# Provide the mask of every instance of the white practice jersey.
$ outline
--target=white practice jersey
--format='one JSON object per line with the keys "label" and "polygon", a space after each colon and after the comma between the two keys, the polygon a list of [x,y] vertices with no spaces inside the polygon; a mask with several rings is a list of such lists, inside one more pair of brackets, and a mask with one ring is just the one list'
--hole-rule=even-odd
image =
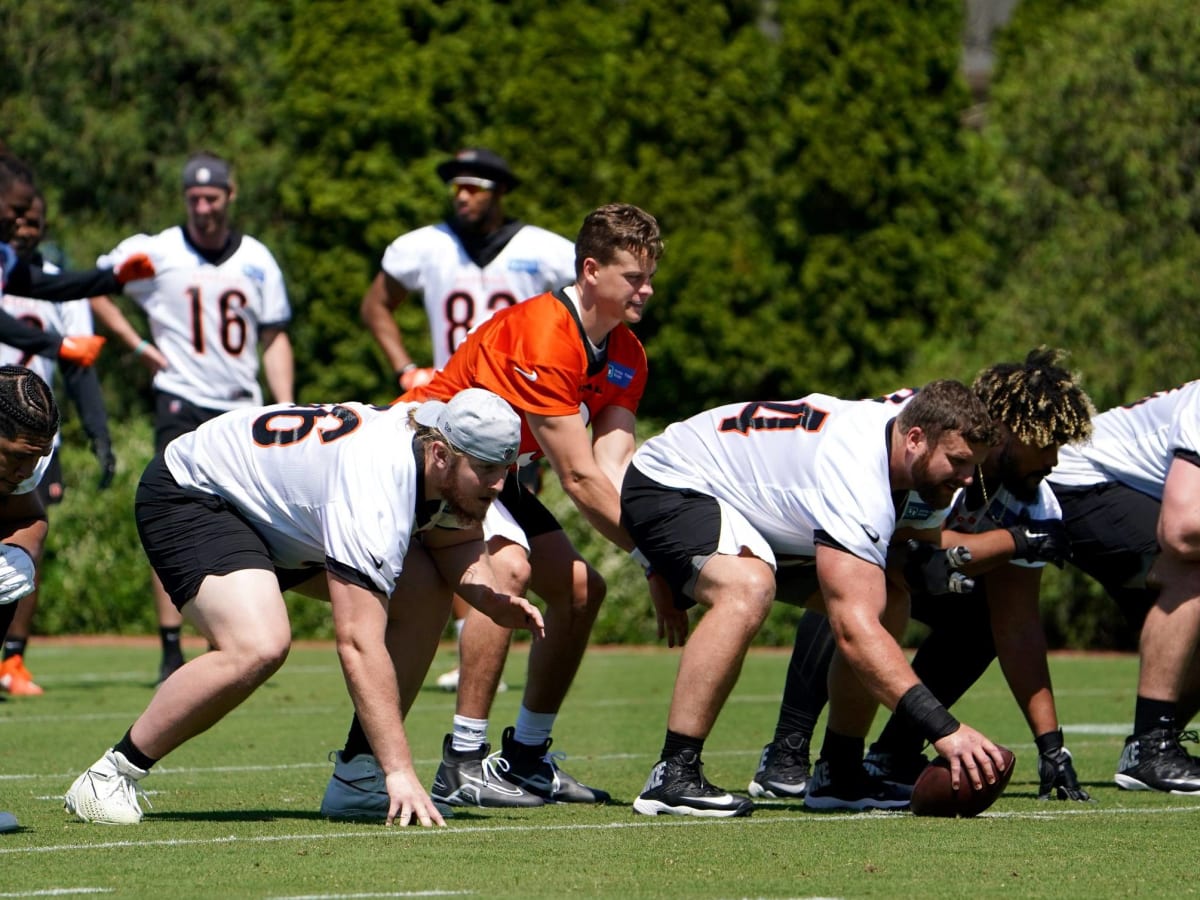
{"label": "white practice jersey", "polygon": [[[1000,528],[1007,528],[1023,523],[1036,524],[1062,518],[1061,507],[1049,485],[1043,481],[1038,488],[1038,496],[1030,503],[1017,498],[1005,487],[998,485],[989,494],[987,507],[970,506],[968,489],[959,489],[949,509],[933,510],[914,492],[910,492],[904,506],[899,514],[897,527],[930,528],[940,524],[947,531],[969,534],[983,533]],[[1020,567],[1043,568],[1046,563],[1014,559],[1010,563]]]}
{"label": "white practice jersey", "polygon": [[[359,403],[300,406],[285,404],[236,410],[213,419],[168,444],[163,457],[178,485],[221,496],[251,522],[269,547],[274,563],[283,568],[322,567],[329,560],[363,574],[378,591],[391,595],[417,525],[418,471],[407,414],[416,404],[375,407]],[[433,524],[453,526],[440,507]]]}
{"label": "white practice jersey", "polygon": [[897,404],[878,400],[847,401],[822,394],[811,394],[799,400],[725,405],[672,425],[640,447],[632,462],[643,474],[668,487],[692,489],[724,501],[741,513],[760,533],[778,557],[815,556],[816,535],[822,532],[848,552],[882,567],[898,519],[889,477],[887,424],[899,413]]}
{"label": "white practice jersey", "polygon": [[[56,333],[61,336],[74,335],[90,335],[94,333],[93,319],[89,302],[85,299],[63,302],[53,302],[4,294],[0,306],[12,316],[39,330]],[[7,345],[0,345],[0,365],[18,365],[31,369],[48,384],[52,384],[57,363],[53,358],[32,354]],[[49,261],[43,261],[41,269],[48,274],[57,274],[61,269]]]}
{"label": "white practice jersey", "polygon": [[260,404],[258,343],[263,327],[285,327],[291,315],[282,274],[268,248],[250,236],[235,235],[232,251],[215,263],[207,262],[187,239],[184,227],[175,226],[153,236],[141,234],[126,239],[110,253],[100,257],[97,266],[116,268],[134,253],[147,253],[156,268],[155,278],[128,282],[124,292],[142,307],[148,318],[153,342],[168,360],[169,368],[154,375],[154,387],[207,409],[227,410]]}
{"label": "white practice jersey", "polygon": [[[74,335],[90,335],[94,333],[94,327],[90,304],[86,299],[63,302],[53,302],[4,294],[0,302],[0,306],[12,316],[41,331],[56,333],[61,336]],[[56,359],[26,352],[9,345],[0,344],[0,365],[18,365],[29,369],[53,387],[56,364]],[[60,268],[48,260],[42,260],[42,270],[48,274],[59,274]],[[61,443],[60,434],[56,434],[53,445],[56,449]]]}
{"label": "white practice jersey", "polygon": [[1200,381],[1193,381],[1179,387],[1157,393],[1129,405],[1111,409],[1093,418],[1093,433],[1090,442],[1063,447],[1059,454],[1059,462],[1049,477],[1050,481],[1059,486],[1086,486],[1107,482],[1116,482],[1161,500],[1167,472],[1176,454],[1196,458],[1200,452]]}
{"label": "white practice jersey", "polygon": [[491,262],[481,268],[470,259],[458,238],[445,222],[415,230],[397,238],[387,247],[382,260],[382,270],[408,290],[422,292],[431,332],[435,368],[442,369],[469,331],[488,319],[498,310],[573,282],[575,278],[574,243],[556,234],[534,226],[524,224]]}

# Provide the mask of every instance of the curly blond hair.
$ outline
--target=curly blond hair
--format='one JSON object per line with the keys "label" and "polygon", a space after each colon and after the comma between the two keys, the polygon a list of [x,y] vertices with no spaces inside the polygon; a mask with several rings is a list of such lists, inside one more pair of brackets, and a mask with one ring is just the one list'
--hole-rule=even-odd
{"label": "curly blond hair", "polygon": [[1065,351],[1041,346],[1029,352],[1023,363],[1000,363],[982,370],[971,386],[996,421],[1007,426],[1018,440],[1033,447],[1070,444],[1088,439],[1092,431],[1091,419],[1097,413],[1090,398],[1077,382],[1076,376],[1061,365],[1066,356]]}

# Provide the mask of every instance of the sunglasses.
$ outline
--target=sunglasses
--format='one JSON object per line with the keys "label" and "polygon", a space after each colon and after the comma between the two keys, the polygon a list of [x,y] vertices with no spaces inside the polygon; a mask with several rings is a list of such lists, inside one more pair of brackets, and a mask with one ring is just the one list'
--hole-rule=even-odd
{"label": "sunglasses", "polygon": [[469,176],[461,176],[453,178],[449,183],[451,194],[455,194],[461,189],[465,189],[470,193],[474,193],[482,191],[493,191],[497,186],[497,182],[487,179]]}

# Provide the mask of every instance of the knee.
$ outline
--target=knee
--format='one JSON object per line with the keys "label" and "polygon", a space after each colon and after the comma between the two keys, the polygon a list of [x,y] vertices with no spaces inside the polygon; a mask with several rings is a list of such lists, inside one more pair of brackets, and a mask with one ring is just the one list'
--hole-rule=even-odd
{"label": "knee", "polygon": [[234,656],[242,669],[244,680],[258,685],[264,682],[282,667],[290,652],[290,637],[256,641],[252,646],[233,650]]}
{"label": "knee", "polygon": [[597,613],[607,594],[607,583],[601,574],[589,565],[584,564],[582,576],[575,579],[571,605],[573,614],[580,615],[593,615]]}
{"label": "knee", "polygon": [[522,553],[506,553],[491,557],[491,565],[497,581],[497,586],[501,592],[516,596],[524,596],[528,588],[531,577],[531,567],[527,556]]}

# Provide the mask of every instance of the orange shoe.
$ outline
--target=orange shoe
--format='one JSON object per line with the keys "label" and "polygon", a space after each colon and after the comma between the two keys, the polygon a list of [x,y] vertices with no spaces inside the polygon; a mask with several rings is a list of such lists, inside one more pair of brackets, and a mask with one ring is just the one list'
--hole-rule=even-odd
{"label": "orange shoe", "polygon": [[18,654],[0,662],[0,689],[14,696],[41,696],[45,691],[33,681],[31,674],[24,665],[22,655]]}

